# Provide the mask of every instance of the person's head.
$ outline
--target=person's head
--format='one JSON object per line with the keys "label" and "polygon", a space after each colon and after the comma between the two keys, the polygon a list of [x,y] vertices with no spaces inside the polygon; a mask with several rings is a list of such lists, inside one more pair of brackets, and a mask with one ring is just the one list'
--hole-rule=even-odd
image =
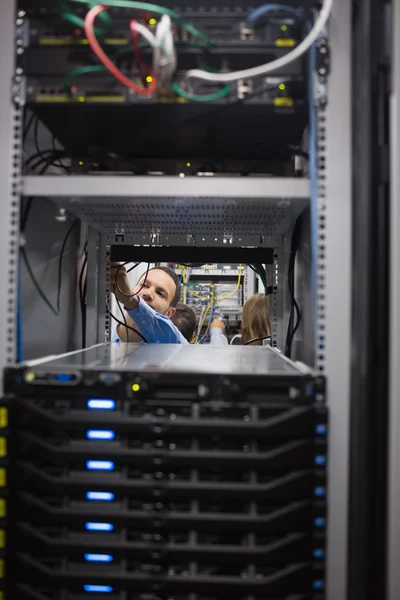
{"label": "person's head", "polygon": [[[265,294],[259,293],[248,299],[243,308],[241,332],[242,334],[241,343],[244,344],[252,339],[265,337],[271,335],[271,324],[269,298]],[[255,345],[262,345],[264,342],[260,341],[253,344]]]}
{"label": "person's head", "polygon": [[134,291],[142,299],[157,312],[171,318],[174,314],[181,295],[181,284],[178,277],[172,269],[160,265],[149,270],[148,273],[143,275],[139,281]]}
{"label": "person's head", "polygon": [[184,304],[177,304],[175,314],[171,318],[171,320],[174,324],[180,331],[187,341],[190,343],[193,341],[196,325],[196,316],[193,310],[188,306]]}

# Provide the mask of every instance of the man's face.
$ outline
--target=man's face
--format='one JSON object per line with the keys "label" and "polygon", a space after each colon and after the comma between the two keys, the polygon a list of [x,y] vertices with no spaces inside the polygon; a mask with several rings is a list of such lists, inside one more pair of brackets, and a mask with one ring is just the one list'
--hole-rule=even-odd
{"label": "man's face", "polygon": [[171,308],[171,303],[176,291],[175,284],[171,277],[163,271],[158,269],[150,270],[145,281],[145,274],[140,280],[134,291],[134,292],[152,308],[161,314],[170,317],[175,313],[175,308]]}

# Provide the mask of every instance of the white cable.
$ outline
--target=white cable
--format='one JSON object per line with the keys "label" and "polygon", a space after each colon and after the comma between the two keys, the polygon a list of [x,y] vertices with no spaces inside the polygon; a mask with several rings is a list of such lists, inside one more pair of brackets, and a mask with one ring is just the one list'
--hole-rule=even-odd
{"label": "white cable", "polygon": [[234,340],[237,339],[239,339],[243,336],[240,334],[235,334],[232,338],[230,342],[230,345],[233,345]]}
{"label": "white cable", "polygon": [[157,49],[157,42],[156,38],[150,30],[146,27],[140,23],[136,22],[133,25],[133,26],[137,32],[139,34],[148,41],[149,44],[155,49]]}
{"label": "white cable", "polygon": [[334,0],[324,0],[324,3],[312,29],[300,44],[293,50],[287,54],[275,60],[263,65],[239,71],[226,73],[212,73],[197,69],[189,70],[185,75],[185,79],[195,78],[207,81],[227,83],[236,81],[242,79],[258,77],[272,72],[282,68],[293,62],[305,53],[317,39],[323,30],[329,18]]}
{"label": "white cable", "polygon": [[175,50],[174,41],[171,18],[167,15],[163,15],[157,26],[155,37],[157,42],[157,46],[154,51],[153,58],[153,69],[155,74],[161,85],[165,85],[170,84],[177,66],[177,58]]}

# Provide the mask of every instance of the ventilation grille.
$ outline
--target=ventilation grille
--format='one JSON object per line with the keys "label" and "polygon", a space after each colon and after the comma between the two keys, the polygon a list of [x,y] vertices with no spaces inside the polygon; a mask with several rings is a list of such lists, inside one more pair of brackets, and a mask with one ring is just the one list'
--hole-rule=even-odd
{"label": "ventilation grille", "polygon": [[249,236],[260,235],[283,235],[289,228],[308,203],[306,199],[289,200],[280,198],[276,199],[220,198],[195,198],[175,199],[158,197],[144,200],[140,198],[115,199],[111,198],[82,198],[78,201],[62,200],[63,206],[84,220],[95,229],[107,234],[123,233],[127,235],[140,235],[155,234],[175,236],[185,234],[214,236],[235,235]]}

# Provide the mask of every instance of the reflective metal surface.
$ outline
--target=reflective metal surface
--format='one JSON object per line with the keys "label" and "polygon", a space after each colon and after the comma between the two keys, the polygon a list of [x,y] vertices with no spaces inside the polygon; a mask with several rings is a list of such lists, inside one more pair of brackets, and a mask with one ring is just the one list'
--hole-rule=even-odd
{"label": "reflective metal surface", "polygon": [[148,372],[175,372],[212,373],[232,375],[272,375],[299,376],[305,372],[290,361],[269,347],[258,346],[254,347],[232,346],[182,345],[123,344],[116,342],[111,344],[93,347],[83,351],[70,354],[42,363],[36,367],[34,371],[45,370],[76,369],[85,368],[99,370],[135,371],[139,369]]}

